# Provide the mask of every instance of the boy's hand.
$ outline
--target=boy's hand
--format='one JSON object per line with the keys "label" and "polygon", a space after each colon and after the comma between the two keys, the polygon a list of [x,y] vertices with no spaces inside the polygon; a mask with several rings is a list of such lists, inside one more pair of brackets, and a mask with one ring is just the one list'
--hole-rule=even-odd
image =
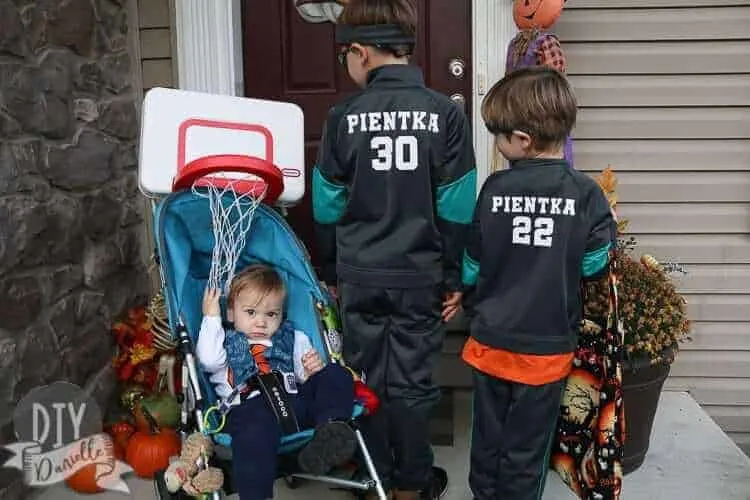
{"label": "boy's hand", "polygon": [[320,356],[316,350],[312,349],[306,353],[302,357],[302,363],[306,373],[306,377],[308,378],[322,369],[324,365],[322,360]]}
{"label": "boy's hand", "polygon": [[443,304],[442,317],[443,321],[447,323],[452,320],[461,308],[461,303],[463,296],[463,292],[446,292]]}
{"label": "boy's hand", "polygon": [[206,288],[204,295],[203,302],[202,311],[204,316],[220,316],[220,312],[219,301],[220,294],[218,289],[212,289]]}

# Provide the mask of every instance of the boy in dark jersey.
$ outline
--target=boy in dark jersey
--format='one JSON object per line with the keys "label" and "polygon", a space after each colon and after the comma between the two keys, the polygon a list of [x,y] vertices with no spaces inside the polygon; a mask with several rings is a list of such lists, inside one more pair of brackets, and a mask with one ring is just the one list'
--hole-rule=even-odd
{"label": "boy in dark jersey", "polygon": [[336,259],[335,276],[323,274],[328,284],[338,283],[344,335],[344,354],[348,364],[365,373],[366,383],[376,391],[383,405],[364,425],[363,430],[384,486],[398,499],[439,498],[447,489],[446,471],[434,466],[428,431],[428,415],[441,394],[431,376],[443,343],[444,325],[460,307],[460,262],[476,196],[476,168],[469,123],[463,110],[444,95],[426,88],[421,70],[408,62],[414,46],[417,17],[415,5],[409,0],[351,0],[346,3],[336,28],[339,58],[362,91],[329,110],[317,163],[312,176],[313,215],[324,237],[326,225],[335,225],[336,244],[318,244],[323,263]]}
{"label": "boy in dark jersey", "polygon": [[475,290],[468,292],[466,306],[471,319],[471,334],[461,356],[474,370],[474,416],[469,484],[476,500],[503,498],[518,500],[541,498],[549,462],[549,454],[566,377],[571,369],[582,312],[580,279],[598,276],[605,271],[616,236],[616,224],[603,191],[590,177],[569,167],[563,156],[563,145],[576,120],[576,99],[565,77],[554,68],[534,67],[513,71],[494,86],[483,101],[482,116],[489,131],[496,136],[496,147],[510,163],[510,168],[490,175],[479,194],[463,262],[462,282]]}

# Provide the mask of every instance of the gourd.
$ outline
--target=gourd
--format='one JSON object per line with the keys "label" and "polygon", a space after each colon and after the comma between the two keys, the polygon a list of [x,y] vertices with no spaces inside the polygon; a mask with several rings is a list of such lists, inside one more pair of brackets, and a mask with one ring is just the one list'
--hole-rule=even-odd
{"label": "gourd", "polygon": [[175,398],[170,394],[165,392],[143,397],[136,402],[134,412],[136,429],[144,432],[150,430],[150,426],[144,415],[144,408],[152,415],[158,428],[176,428],[180,421],[180,415],[181,409]]}

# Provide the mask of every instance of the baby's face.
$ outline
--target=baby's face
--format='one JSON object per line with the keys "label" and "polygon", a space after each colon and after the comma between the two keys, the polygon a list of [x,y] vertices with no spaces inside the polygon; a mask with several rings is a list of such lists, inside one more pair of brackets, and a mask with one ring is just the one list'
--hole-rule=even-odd
{"label": "baby's face", "polygon": [[264,296],[256,290],[246,289],[239,293],[234,302],[232,313],[235,329],[251,339],[269,339],[278,329],[282,320],[283,305],[285,297],[283,293],[273,292]]}

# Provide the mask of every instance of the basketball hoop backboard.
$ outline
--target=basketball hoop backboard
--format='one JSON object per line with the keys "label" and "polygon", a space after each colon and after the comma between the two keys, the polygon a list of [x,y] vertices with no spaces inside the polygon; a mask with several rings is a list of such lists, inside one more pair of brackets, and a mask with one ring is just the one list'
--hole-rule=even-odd
{"label": "basketball hoop backboard", "polygon": [[[139,181],[141,191],[148,196],[163,196],[172,192],[173,183],[178,172],[195,159],[213,155],[247,155],[269,161],[282,171],[284,179],[284,189],[277,202],[283,205],[293,205],[303,197],[305,188],[304,169],[304,120],[301,108],[292,103],[211,94],[164,88],[152,88],[145,96],[143,107],[140,144]],[[243,177],[243,174],[226,175],[230,177]]]}

